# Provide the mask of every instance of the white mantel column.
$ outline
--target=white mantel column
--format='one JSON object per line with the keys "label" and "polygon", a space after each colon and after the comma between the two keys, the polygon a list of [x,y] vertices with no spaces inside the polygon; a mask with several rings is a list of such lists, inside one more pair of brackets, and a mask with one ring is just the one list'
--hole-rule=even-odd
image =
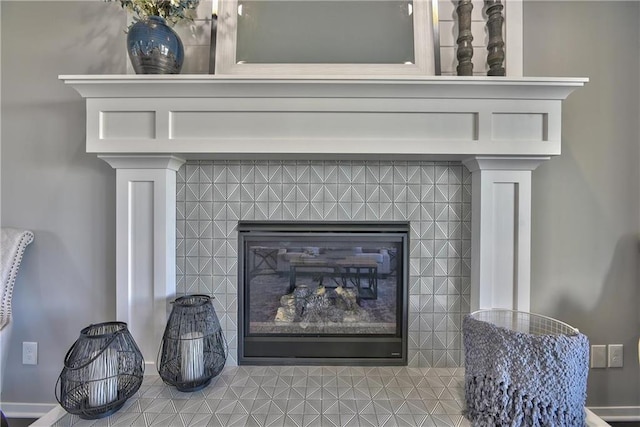
{"label": "white mantel column", "polygon": [[116,170],[116,320],[128,323],[129,329],[142,352],[148,367],[154,364],[168,316],[168,302],[175,297],[175,275],[176,171],[184,163],[183,159],[170,155],[98,155]]}
{"label": "white mantel column", "polygon": [[472,237],[471,310],[494,308],[504,308],[523,311],[530,311],[531,234],[531,177],[533,169],[550,157],[512,157],[474,156],[462,161],[472,174]]}

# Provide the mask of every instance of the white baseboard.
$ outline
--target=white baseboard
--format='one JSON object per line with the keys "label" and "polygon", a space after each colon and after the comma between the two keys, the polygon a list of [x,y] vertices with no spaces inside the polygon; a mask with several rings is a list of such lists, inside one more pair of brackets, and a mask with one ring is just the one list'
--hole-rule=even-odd
{"label": "white baseboard", "polygon": [[31,403],[9,402],[1,402],[0,408],[7,418],[40,418],[59,405],[56,403],[45,404],[41,403]]}
{"label": "white baseboard", "polygon": [[[39,403],[2,402],[0,408],[8,418],[40,418],[48,414],[56,408],[60,408],[62,415],[66,412],[55,403],[46,404]],[[604,421],[624,422],[635,421],[640,421],[640,406],[619,406],[597,407],[592,406],[587,408]],[[60,415],[56,413],[56,420]]]}
{"label": "white baseboard", "polygon": [[640,421],[640,406],[603,406],[605,407],[590,406],[589,409],[599,417],[606,421],[623,422]]}

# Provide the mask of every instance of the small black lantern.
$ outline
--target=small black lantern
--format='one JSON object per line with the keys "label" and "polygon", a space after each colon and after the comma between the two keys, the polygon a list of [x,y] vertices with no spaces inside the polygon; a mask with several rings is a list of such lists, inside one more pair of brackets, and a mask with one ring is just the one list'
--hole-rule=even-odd
{"label": "small black lantern", "polygon": [[89,326],[81,330],[80,336],[66,354],[63,368],[56,385],[56,399],[65,410],[84,419],[96,419],[108,416],[119,410],[129,398],[135,394],[142,384],[144,369],[144,360],[141,352],[127,328],[127,324],[123,322],[106,322]]}
{"label": "small black lantern", "polygon": [[219,374],[225,365],[227,354],[227,348],[220,324],[209,296],[205,295],[187,295],[174,300],[172,310],[163,336],[158,367],[159,374],[165,383],[175,386],[179,391],[197,391],[207,386],[213,377]]}

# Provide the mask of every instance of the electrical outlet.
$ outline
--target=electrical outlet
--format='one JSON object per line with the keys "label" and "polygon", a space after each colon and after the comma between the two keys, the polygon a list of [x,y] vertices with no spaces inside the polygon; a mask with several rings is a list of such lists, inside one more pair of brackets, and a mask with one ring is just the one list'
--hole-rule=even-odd
{"label": "electrical outlet", "polygon": [[623,367],[623,344],[612,344],[608,346],[608,366],[613,368],[618,367]]}
{"label": "electrical outlet", "polygon": [[607,368],[607,345],[591,345],[591,368]]}
{"label": "electrical outlet", "polygon": [[38,351],[37,346],[37,342],[23,342],[22,363],[26,365],[37,365],[37,355]]}

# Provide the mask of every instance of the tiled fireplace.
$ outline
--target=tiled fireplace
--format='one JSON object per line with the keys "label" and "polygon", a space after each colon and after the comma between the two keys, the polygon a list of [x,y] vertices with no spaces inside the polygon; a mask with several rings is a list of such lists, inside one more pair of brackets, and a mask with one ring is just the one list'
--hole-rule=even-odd
{"label": "tiled fireplace", "polygon": [[142,76],[61,76],[87,100],[87,149],[116,168],[116,319],[127,322],[149,365],[153,363],[171,304],[177,294],[203,293],[215,296],[214,303],[230,345],[229,364],[237,363],[238,258],[236,226],[239,220],[348,221],[409,221],[410,229],[408,365],[452,367],[461,365],[460,316],[474,309],[496,307],[529,310],[532,171],[543,161],[561,153],[561,102],[586,79],[556,78],[353,77]]}
{"label": "tiled fireplace", "polygon": [[235,362],[238,345],[238,271],[237,224],[239,220],[303,221],[410,221],[410,240],[408,364],[415,367],[456,367],[461,365],[461,318],[470,308],[471,214],[471,174],[460,162],[358,161],[192,161],[182,166],[177,172],[177,277],[176,290],[177,294],[202,293],[215,296],[214,304],[230,344],[230,359]]}

